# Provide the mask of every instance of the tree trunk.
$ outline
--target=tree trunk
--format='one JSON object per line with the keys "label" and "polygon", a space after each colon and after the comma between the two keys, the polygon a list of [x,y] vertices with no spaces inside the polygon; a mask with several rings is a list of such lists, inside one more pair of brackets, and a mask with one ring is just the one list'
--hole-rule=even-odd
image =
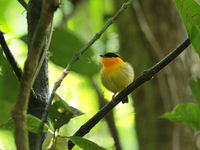
{"label": "tree trunk", "polygon": [[[37,99],[35,96],[31,95],[29,101],[28,113],[33,115],[40,119],[41,119],[43,113],[45,108],[45,106],[49,96],[49,92],[48,73],[48,56],[46,56],[46,57],[41,68],[35,81],[34,84],[33,88],[36,95],[37,95]],[[35,30],[38,22],[40,18],[42,2],[41,0],[30,0],[28,6],[27,20],[28,24],[28,47],[30,47],[31,42],[34,35]],[[29,132],[29,146],[31,150],[33,150],[35,149],[35,145],[36,139],[37,134],[36,134]],[[44,136],[46,135],[43,135],[43,139],[44,141]]]}
{"label": "tree trunk", "polygon": [[[188,81],[190,78],[192,73],[192,65],[197,61],[195,54],[191,50],[187,50],[172,63],[168,66],[151,81],[147,83],[135,91],[133,95],[134,99],[134,105],[136,113],[136,129],[138,138],[139,148],[141,150],[170,150],[168,149],[177,150],[196,150],[193,130],[181,125],[175,125],[166,120],[157,118],[166,111],[170,111],[177,104],[191,100],[191,93],[188,87]],[[120,53],[123,58],[134,66],[136,76],[152,65],[163,57],[176,47],[181,41],[186,38],[186,34],[176,9],[172,1],[166,1],[152,0],[142,1],[142,4],[136,0],[133,6],[124,13],[122,15],[117,22],[117,26],[119,31],[120,45]],[[121,3],[118,1],[114,1],[116,9],[120,8]]]}

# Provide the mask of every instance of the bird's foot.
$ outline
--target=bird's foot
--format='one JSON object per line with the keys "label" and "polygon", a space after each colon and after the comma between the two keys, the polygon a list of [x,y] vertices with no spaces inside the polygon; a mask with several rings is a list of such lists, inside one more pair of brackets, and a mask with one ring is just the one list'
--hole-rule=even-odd
{"label": "bird's foot", "polygon": [[114,104],[114,99],[116,94],[115,92],[112,96],[112,101]]}

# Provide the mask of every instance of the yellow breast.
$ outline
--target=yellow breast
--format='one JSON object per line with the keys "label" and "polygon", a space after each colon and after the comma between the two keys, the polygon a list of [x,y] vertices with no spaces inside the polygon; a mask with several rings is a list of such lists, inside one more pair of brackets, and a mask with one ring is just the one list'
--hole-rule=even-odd
{"label": "yellow breast", "polygon": [[134,72],[130,64],[126,63],[121,60],[119,63],[112,63],[110,62],[106,64],[108,65],[103,65],[103,67],[101,71],[101,79],[104,86],[110,91],[115,92],[119,92],[125,88],[132,82],[133,82],[134,76]]}

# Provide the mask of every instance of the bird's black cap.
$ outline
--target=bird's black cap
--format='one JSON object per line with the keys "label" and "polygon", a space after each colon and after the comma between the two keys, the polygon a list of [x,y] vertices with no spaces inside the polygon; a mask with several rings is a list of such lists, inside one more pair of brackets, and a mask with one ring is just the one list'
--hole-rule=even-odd
{"label": "bird's black cap", "polygon": [[107,53],[103,55],[99,55],[102,57],[119,57],[119,56],[113,53]]}

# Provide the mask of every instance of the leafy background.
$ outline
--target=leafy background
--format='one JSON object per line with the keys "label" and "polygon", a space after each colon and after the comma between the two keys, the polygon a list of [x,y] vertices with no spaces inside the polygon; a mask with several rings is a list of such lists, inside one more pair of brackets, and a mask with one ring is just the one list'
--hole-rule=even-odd
{"label": "leafy background", "polygon": [[[81,7],[77,9],[64,27],[60,27],[60,22],[64,14],[61,13],[70,14],[73,8],[71,1],[62,1],[61,9],[56,12],[55,17],[55,27],[49,53],[50,60],[49,65],[50,90],[54,83],[62,73],[63,69],[71,59],[74,54],[92,37],[94,33],[101,29],[106,20],[104,18],[104,13],[109,12],[113,13],[114,9],[111,2],[94,0],[88,3],[82,2]],[[73,119],[66,125],[61,128],[61,135],[66,136],[70,136],[84,123],[97,112],[99,108],[98,97],[96,92],[91,84],[91,78],[94,78],[97,83],[101,88],[106,97],[110,100],[111,93],[105,90],[102,86],[99,79],[99,73],[101,65],[99,55],[105,52],[107,48],[117,51],[119,43],[115,35],[116,31],[114,27],[111,27],[106,34],[110,37],[106,37],[106,35],[96,43],[81,58],[73,67],[71,72],[62,84],[57,93],[72,106],[77,108],[86,114]],[[27,32],[26,17],[26,12],[17,1],[8,0],[8,1],[0,1],[0,8],[4,13],[0,13],[1,30],[5,32],[5,36],[11,50],[21,67],[22,67],[27,53],[26,37]],[[0,123],[6,123],[11,115],[11,111],[16,100],[19,83],[8,63],[3,55],[1,49],[0,54],[0,105],[2,109],[0,111],[1,116],[0,119]],[[137,143],[135,135],[131,135],[128,141],[122,137],[126,136],[135,129],[133,127],[134,113],[133,109],[130,105],[126,106],[121,105],[113,111],[116,113],[115,121],[117,121],[118,131],[126,149],[137,147]],[[94,128],[92,132],[85,137],[109,149],[113,149],[114,142],[111,136],[106,122],[104,120]],[[5,148],[14,149],[14,144],[15,143],[10,144],[12,140],[14,142],[13,135],[3,128],[0,129],[0,149]],[[103,42],[106,40],[110,41],[106,44]],[[106,6],[104,11],[103,7],[105,4]],[[125,121],[127,125],[121,123]],[[129,141],[136,141],[134,142],[127,142]],[[8,123],[6,125],[12,125]],[[79,149],[77,146],[75,149]]]}
{"label": "leafy background", "polygon": [[[71,72],[63,82],[57,93],[61,99],[65,100],[68,104],[62,104],[65,107],[72,106],[84,112],[83,115],[73,118],[59,130],[61,135],[76,141],[80,140],[75,137],[70,137],[76,130],[99,110],[100,105],[97,93],[91,83],[93,78],[108,101],[112,95],[101,84],[99,77],[99,71],[101,66],[99,55],[108,51],[120,53],[125,58],[134,65],[137,76],[142,71],[146,69],[156,62],[155,55],[149,48],[151,44],[142,43],[144,36],[133,22],[139,23],[130,14],[130,10],[127,10],[117,23],[111,26],[106,32],[81,58],[73,67]],[[163,94],[166,100],[170,101],[168,95],[172,94],[165,91],[164,87],[166,83],[161,83],[162,90],[158,92],[158,85],[154,86],[155,83],[151,82],[139,89],[137,93],[133,95],[136,101],[125,105],[121,104],[114,109],[114,118],[119,136],[121,146],[123,150],[138,149],[138,141],[141,137],[136,138],[135,121],[135,109],[139,109],[144,112],[136,111],[136,115],[141,119],[137,123],[143,127],[144,132],[142,136],[151,135],[149,139],[143,139],[149,150],[156,150],[155,147],[161,148],[156,143],[153,147],[151,139],[168,141],[163,138],[159,138],[163,135],[153,137],[155,134],[159,134],[161,129],[161,125],[168,127],[169,122],[165,122],[161,124],[153,124],[165,119],[160,119],[159,116],[169,119],[171,121],[184,124],[195,129],[194,132],[200,129],[199,111],[200,95],[199,97],[200,84],[199,79],[186,77],[186,83],[190,88],[185,85],[177,89],[178,93],[184,93],[183,90],[189,93],[186,102],[176,98],[171,100],[185,102],[173,108],[167,109],[168,112],[164,114],[163,108],[158,104],[167,102],[161,100],[157,96],[159,92],[162,98]],[[118,4],[111,0],[98,0],[80,1],[78,6],[73,5],[73,1],[67,0],[62,0],[61,7],[56,13],[55,18],[55,27],[49,53],[50,62],[49,63],[49,73],[50,89],[52,89],[54,83],[60,76],[63,70],[74,54],[86,43],[92,38],[94,34],[100,30],[108,18],[114,14]],[[10,48],[22,68],[27,54],[27,48],[26,39],[27,35],[26,12],[17,1],[8,0],[6,1],[0,1],[0,18],[1,30],[5,32],[5,36]],[[11,111],[16,99],[19,83],[3,54],[0,47],[0,124],[5,123],[11,128],[13,124],[9,122]],[[192,42],[193,46],[199,55],[200,49],[200,7],[194,0],[174,0],[175,4],[178,9],[188,35]],[[156,39],[161,43],[162,49],[168,49],[168,51],[160,52],[162,56],[175,47],[179,42],[173,40],[166,43],[159,41],[163,36],[156,32],[162,29],[165,42],[174,34],[179,35],[172,29],[174,24],[169,24],[170,32],[166,32],[167,24],[162,18],[170,22],[171,13],[166,13],[169,15],[167,20],[163,10],[158,11],[159,16],[164,15],[160,20],[152,19],[153,21],[149,21],[150,24],[157,23],[156,25],[152,25],[152,30],[156,29],[155,35],[160,37]],[[90,133],[84,137],[109,150],[114,149],[114,142],[110,132],[107,121],[103,120],[94,127]],[[14,141],[12,132],[7,131],[5,126],[0,126],[0,149],[15,149]],[[177,63],[172,65],[185,69],[180,74],[189,73],[194,78],[199,73],[198,69],[192,72],[186,72],[188,67]],[[193,67],[189,66],[182,55],[180,58],[192,69],[195,65],[192,58],[190,61]],[[66,143],[66,139],[61,138],[60,142],[63,147]],[[173,19],[181,26],[182,26],[181,20]],[[52,124],[51,130],[57,128],[57,124]],[[173,71],[169,75],[170,79],[174,76]],[[179,76],[175,79],[178,83],[184,80],[179,81]],[[67,16],[66,23],[61,20]],[[142,122],[146,120],[150,120],[149,124]],[[134,47],[134,53],[128,50]],[[159,107],[162,111],[155,112]],[[175,44],[169,48],[169,43]],[[153,118],[147,116],[153,113]],[[150,133],[156,129],[153,136]],[[147,18],[148,10],[149,9],[145,9]],[[149,146],[146,141],[151,141]],[[146,2],[140,2],[145,6]],[[54,121],[54,115],[50,118]],[[172,136],[168,139],[172,142]],[[80,149],[76,145],[74,149]],[[187,144],[181,143],[184,147]],[[155,77],[157,81],[160,77]],[[54,113],[59,116],[59,112]],[[191,51],[190,55],[194,54]],[[137,106],[134,109],[133,105]],[[138,37],[137,32],[140,33]],[[141,149],[145,149],[140,146]]]}

